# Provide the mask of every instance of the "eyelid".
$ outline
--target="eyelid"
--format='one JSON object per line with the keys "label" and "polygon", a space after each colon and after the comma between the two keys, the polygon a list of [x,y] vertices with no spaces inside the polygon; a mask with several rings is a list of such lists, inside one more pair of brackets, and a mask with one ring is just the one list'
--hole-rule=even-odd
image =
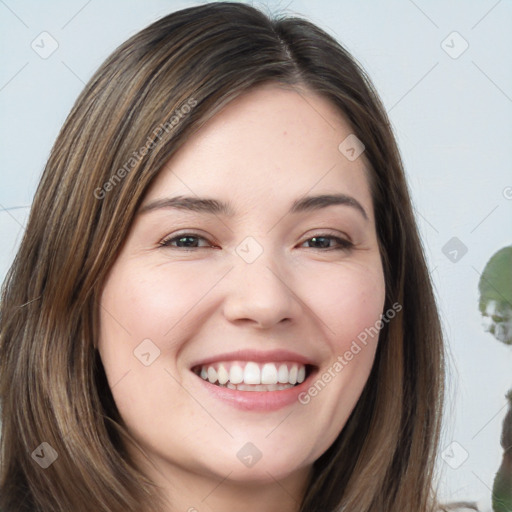
{"label": "eyelid", "polygon": [[315,228],[315,229],[307,231],[304,236],[306,240],[310,238],[317,237],[328,236],[330,237],[343,239],[351,243],[353,242],[352,237],[347,233],[343,231],[336,230],[328,228]]}

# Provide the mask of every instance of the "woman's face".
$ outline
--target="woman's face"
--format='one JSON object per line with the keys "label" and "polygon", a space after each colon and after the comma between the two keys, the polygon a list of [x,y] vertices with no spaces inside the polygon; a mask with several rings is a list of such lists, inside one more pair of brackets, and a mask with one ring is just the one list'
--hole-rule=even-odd
{"label": "woman's face", "polygon": [[163,475],[189,474],[219,480],[264,482],[307,473],[313,462],[331,445],[344,426],[363,389],[373,363],[378,336],[367,335],[383,313],[385,288],[365,161],[349,125],[328,101],[312,93],[299,93],[274,85],[265,85],[233,101],[189,140],[164,168],[145,197],[122,250],[107,279],[101,300],[99,349],[113,397],[127,427]]}

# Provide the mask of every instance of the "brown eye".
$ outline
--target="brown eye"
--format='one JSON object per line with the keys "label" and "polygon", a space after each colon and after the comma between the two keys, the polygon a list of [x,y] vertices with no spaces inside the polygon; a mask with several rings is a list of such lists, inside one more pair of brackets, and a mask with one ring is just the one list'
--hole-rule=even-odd
{"label": "brown eye", "polygon": [[[347,240],[337,237],[330,235],[318,235],[308,239],[304,243],[312,242],[314,249],[337,250],[346,250],[352,248],[353,244]],[[336,245],[334,246],[330,245],[330,241],[334,241]]]}
{"label": "brown eye", "polygon": [[[180,249],[191,250],[201,248],[198,244],[200,240],[208,242],[205,238],[196,234],[192,233],[183,233],[173,237],[167,238],[163,240],[160,244],[163,247],[167,247],[175,249]],[[205,247],[211,247],[211,244],[207,243],[209,244]]]}

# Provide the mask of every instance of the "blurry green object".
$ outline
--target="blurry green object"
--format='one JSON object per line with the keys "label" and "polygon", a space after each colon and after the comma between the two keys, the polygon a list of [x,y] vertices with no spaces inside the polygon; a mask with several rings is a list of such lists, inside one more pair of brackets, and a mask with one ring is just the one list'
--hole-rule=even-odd
{"label": "blurry green object", "polygon": [[[492,256],[482,273],[479,283],[480,300],[479,307],[483,317],[484,330],[490,333],[498,340],[508,345],[512,345],[512,246],[508,246],[501,249]],[[494,512],[512,512],[512,389],[507,393],[508,411],[503,422],[501,441],[501,445],[504,451],[501,465],[496,474],[492,494],[492,504]]]}
{"label": "blurry green object", "polygon": [[502,462],[494,480],[492,502],[494,512],[512,512],[512,390],[510,390],[507,395],[509,406],[508,412],[504,420],[501,440],[501,444],[504,450]]}
{"label": "blurry green object", "polygon": [[484,329],[492,334],[498,340],[506,344],[512,344],[512,246],[508,246],[501,249],[492,256],[481,275],[479,283],[480,300],[479,304],[479,308],[483,316],[484,325]]}

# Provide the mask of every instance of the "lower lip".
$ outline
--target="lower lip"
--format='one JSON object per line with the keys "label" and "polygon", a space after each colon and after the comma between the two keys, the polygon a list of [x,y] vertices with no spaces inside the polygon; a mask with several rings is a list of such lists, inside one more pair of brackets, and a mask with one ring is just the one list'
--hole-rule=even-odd
{"label": "lower lip", "polygon": [[314,372],[310,372],[312,373],[300,384],[284,390],[272,391],[240,391],[216,385],[209,382],[194,374],[195,377],[200,380],[205,389],[216,398],[232,406],[242,410],[251,411],[275,411],[299,402],[298,398],[299,394],[305,391],[309,386],[309,382]]}

